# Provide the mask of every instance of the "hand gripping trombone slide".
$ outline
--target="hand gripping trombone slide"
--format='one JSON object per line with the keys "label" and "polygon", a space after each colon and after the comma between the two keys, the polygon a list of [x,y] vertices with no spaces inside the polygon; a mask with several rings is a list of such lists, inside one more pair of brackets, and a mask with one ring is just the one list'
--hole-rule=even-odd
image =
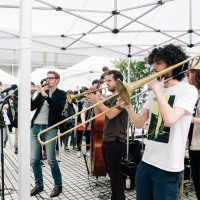
{"label": "hand gripping trombone slide", "polygon": [[[139,80],[131,83],[124,83],[120,80],[116,80],[116,88],[118,92],[119,93],[114,94],[99,102],[91,106],[84,110],[84,112],[95,107],[96,106],[118,95],[122,98],[122,100],[126,102],[126,103],[130,103],[131,99],[135,97],[139,95],[134,96],[131,98],[130,97],[133,91],[139,88],[152,80],[157,78],[178,67],[192,60],[192,61],[197,58],[198,58],[197,62],[189,69],[200,69],[200,55],[192,57],[191,57],[181,62],[167,68],[159,72]],[[77,113],[74,115],[61,121],[58,123],[42,131],[38,134],[38,139],[41,144],[44,145],[48,144],[48,143],[57,139],[66,134],[67,134],[81,126],[99,117],[100,116],[105,114],[113,109],[120,106],[116,105],[112,107],[103,112],[80,124],[76,126],[61,134],[60,134],[53,138],[45,142],[41,140],[40,136],[46,132],[75,117],[82,113],[82,111]]]}

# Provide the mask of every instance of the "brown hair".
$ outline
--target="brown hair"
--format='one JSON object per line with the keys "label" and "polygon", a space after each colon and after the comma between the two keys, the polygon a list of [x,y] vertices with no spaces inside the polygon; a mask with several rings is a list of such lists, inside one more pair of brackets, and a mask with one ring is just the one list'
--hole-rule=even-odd
{"label": "brown hair", "polygon": [[198,69],[192,69],[188,70],[192,73],[194,73],[195,77],[194,75],[195,83],[196,83],[195,86],[199,91],[200,89],[200,70]]}
{"label": "brown hair", "polygon": [[60,80],[60,75],[55,71],[48,71],[47,74],[54,74],[55,78]]}

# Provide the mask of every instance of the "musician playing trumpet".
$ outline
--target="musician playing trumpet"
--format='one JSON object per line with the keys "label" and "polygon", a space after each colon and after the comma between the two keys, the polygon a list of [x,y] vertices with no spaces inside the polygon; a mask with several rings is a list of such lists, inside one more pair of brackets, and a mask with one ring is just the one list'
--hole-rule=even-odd
{"label": "musician playing trumpet", "polygon": [[[35,185],[31,191],[31,197],[36,195],[44,190],[43,181],[42,169],[40,159],[42,158],[40,157],[42,149],[37,137],[40,131],[46,129],[51,126],[61,121],[61,115],[66,101],[65,92],[57,88],[60,79],[60,75],[54,71],[48,71],[46,81],[48,88],[48,90],[41,86],[37,87],[38,94],[36,98],[31,100],[31,111],[36,110],[34,115],[31,121],[31,166],[32,166],[35,179]],[[54,180],[54,187],[49,197],[55,197],[59,195],[62,191],[62,181],[60,169],[57,161],[55,153],[56,141],[54,141],[46,145],[47,160],[49,165],[50,165],[52,176]],[[57,135],[58,127],[54,127],[42,136],[45,141]]]}
{"label": "musician playing trumpet", "polygon": [[[183,81],[185,74],[180,72],[188,69],[188,63],[178,67],[161,77],[160,80],[155,79],[149,82],[148,86],[151,92],[139,115],[135,113],[130,103],[125,103],[120,97],[117,102],[121,107],[126,109],[132,123],[138,128],[142,128],[149,118],[149,129],[147,135],[147,140],[145,149],[142,160],[137,168],[136,177],[136,192],[137,200],[178,200],[182,174],[184,167],[184,159],[187,136],[195,103],[197,99],[197,92],[196,88]],[[148,64],[152,65],[153,71],[159,72],[188,58],[187,56],[181,47],[170,44],[166,45],[166,46],[153,49],[147,59]],[[164,79],[172,76],[173,77],[164,83]]]}

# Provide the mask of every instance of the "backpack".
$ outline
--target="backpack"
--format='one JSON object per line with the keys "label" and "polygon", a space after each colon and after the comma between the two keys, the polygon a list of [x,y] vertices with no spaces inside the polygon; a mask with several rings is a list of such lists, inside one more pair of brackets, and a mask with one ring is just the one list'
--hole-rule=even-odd
{"label": "backpack", "polygon": [[[69,117],[74,115],[76,112],[73,106],[73,104],[68,104],[70,103],[66,102],[63,112],[63,114],[62,118],[65,119]],[[66,130],[72,127],[73,127],[74,123],[74,119],[73,118],[68,120],[62,125],[64,126],[61,126],[61,131],[62,129]]]}
{"label": "backpack", "polygon": [[73,105],[74,104],[68,104],[70,103],[66,102],[63,112],[63,116],[66,118],[67,118],[75,114],[76,113],[74,108]]}

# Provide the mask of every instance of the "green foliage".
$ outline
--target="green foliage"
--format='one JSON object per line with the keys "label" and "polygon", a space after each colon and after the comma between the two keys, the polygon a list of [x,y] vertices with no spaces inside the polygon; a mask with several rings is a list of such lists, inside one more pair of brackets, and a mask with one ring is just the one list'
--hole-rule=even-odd
{"label": "green foliage", "polygon": [[[146,61],[131,61],[130,64],[130,82],[132,83],[136,81],[146,77],[149,76],[151,70],[149,65],[144,62]],[[118,70],[124,75],[126,83],[127,81],[128,83],[128,60],[122,59],[118,60],[113,61],[113,63],[117,69]],[[147,94],[148,93],[143,93],[143,94],[138,96],[137,98],[133,98],[131,101],[131,103],[137,113],[141,110],[143,104],[144,104]],[[132,96],[138,95],[140,93],[146,90],[144,87],[141,87],[134,91],[133,90]]]}

